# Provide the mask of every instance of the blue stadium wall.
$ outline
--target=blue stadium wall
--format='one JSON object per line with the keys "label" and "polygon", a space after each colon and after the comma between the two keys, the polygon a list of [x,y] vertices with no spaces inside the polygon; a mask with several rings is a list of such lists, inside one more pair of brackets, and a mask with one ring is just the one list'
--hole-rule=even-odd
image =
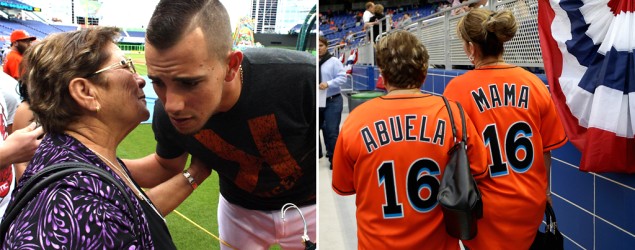
{"label": "blue stadium wall", "polygon": [[[598,174],[581,172],[579,168],[581,153],[570,142],[552,152],[552,195],[559,228],[565,237],[565,249],[594,249],[598,250],[629,249],[635,249],[635,175],[617,174]],[[426,80],[421,89],[425,91],[441,94],[450,80],[459,75],[463,74],[465,70],[452,70],[430,69]],[[354,66],[352,76],[354,90],[373,90],[378,76],[378,69],[371,66]],[[537,75],[546,83],[544,75]]]}

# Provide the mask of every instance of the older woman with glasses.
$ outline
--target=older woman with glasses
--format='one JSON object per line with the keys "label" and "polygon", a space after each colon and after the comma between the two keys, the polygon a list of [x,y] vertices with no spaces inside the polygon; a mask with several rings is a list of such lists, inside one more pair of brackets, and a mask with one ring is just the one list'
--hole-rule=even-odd
{"label": "older woman with glasses", "polygon": [[[14,197],[8,209],[18,209],[19,213],[11,223],[3,236],[2,249],[11,249],[25,247],[43,249],[65,247],[72,249],[175,249],[163,217],[173,209],[189,195],[199,182],[209,176],[209,170],[195,159],[187,172],[176,176],[146,192],[139,188],[123,162],[117,158],[116,149],[125,136],[141,122],[149,117],[143,90],[145,82],[136,72],[134,66],[114,42],[120,31],[116,28],[100,27],[50,36],[28,50],[23,61],[23,81],[27,84],[33,113],[47,133],[19,182],[16,192],[23,192],[22,187],[36,174],[58,163],[77,162],[90,164],[106,171],[124,189],[118,189],[114,183],[82,170],[78,170],[47,186],[22,207],[14,207],[18,201]],[[132,209],[127,206],[126,196],[131,198]]]}

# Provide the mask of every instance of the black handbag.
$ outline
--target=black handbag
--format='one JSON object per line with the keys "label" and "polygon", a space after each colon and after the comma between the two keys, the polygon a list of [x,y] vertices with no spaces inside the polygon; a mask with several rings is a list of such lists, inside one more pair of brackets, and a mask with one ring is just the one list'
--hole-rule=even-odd
{"label": "black handbag", "polygon": [[557,226],[555,214],[553,209],[551,205],[547,203],[545,211],[545,219],[546,221],[545,232],[538,231],[536,236],[529,250],[564,250],[563,241],[563,236],[560,232]]}
{"label": "black handbag", "polygon": [[[65,163],[54,164],[39,171],[34,175],[21,187],[20,192],[12,194],[15,198],[13,203],[6,210],[0,228],[0,242],[4,242],[4,237],[13,221],[30,201],[47,186],[71,174],[79,172],[86,172],[98,175],[102,181],[113,185],[121,192],[130,212],[133,217],[134,228],[140,228],[140,223],[138,219],[140,216],[137,209],[121,183],[114,179],[112,175],[104,170],[89,164],[78,162],[63,162]],[[134,235],[138,243],[141,242],[141,234]]]}
{"label": "black handbag", "polygon": [[451,236],[463,240],[473,239],[477,234],[477,220],[483,217],[483,204],[481,198],[481,194],[470,171],[469,160],[467,154],[467,137],[465,116],[461,105],[456,103],[460,112],[463,135],[460,141],[457,141],[457,132],[451,108],[448,101],[445,97],[441,96],[444,101],[449,114],[455,144],[449,152],[450,158],[445,168],[441,182],[438,195],[438,200],[441,206],[447,233]]}

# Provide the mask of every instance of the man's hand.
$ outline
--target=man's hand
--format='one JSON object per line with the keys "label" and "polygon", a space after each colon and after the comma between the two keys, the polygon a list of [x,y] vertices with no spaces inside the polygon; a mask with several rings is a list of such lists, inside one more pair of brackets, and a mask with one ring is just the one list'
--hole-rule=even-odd
{"label": "man's hand", "polygon": [[195,157],[192,157],[190,166],[188,170],[189,173],[193,178],[196,185],[191,185],[186,177],[180,172],[168,180],[146,191],[147,195],[163,216],[165,216],[175,209],[193,192],[195,187],[201,184],[210,174],[211,168],[202,161]]}
{"label": "man's hand", "polygon": [[0,166],[5,167],[11,164],[30,161],[41,141],[40,137],[43,135],[43,131],[42,127],[36,127],[36,123],[32,123],[24,128],[17,130],[7,137],[4,142],[0,146]]}

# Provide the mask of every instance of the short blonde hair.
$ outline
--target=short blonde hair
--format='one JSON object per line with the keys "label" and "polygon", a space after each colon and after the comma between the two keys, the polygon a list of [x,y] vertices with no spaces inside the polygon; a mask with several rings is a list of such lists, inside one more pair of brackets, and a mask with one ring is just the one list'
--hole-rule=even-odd
{"label": "short blonde hair", "polygon": [[483,8],[479,8],[471,11],[466,15],[460,19],[457,25],[457,34],[466,42],[471,42],[479,46],[484,56],[497,56],[503,53],[504,43],[512,39],[516,33],[517,29],[517,24],[511,11],[507,10],[503,10],[496,12]]}
{"label": "short blonde hair", "polygon": [[427,74],[429,55],[424,45],[411,33],[406,31],[398,30],[381,39],[375,46],[377,62],[386,83],[391,86],[402,89],[411,88],[420,88],[425,80]]}
{"label": "short blonde hair", "polygon": [[377,5],[374,5],[373,14],[378,15],[383,13],[384,9],[383,5],[379,4],[375,4]]}
{"label": "short blonde hair", "polygon": [[367,2],[365,5],[365,7],[368,11],[369,8],[374,6],[374,3],[372,2]]}

